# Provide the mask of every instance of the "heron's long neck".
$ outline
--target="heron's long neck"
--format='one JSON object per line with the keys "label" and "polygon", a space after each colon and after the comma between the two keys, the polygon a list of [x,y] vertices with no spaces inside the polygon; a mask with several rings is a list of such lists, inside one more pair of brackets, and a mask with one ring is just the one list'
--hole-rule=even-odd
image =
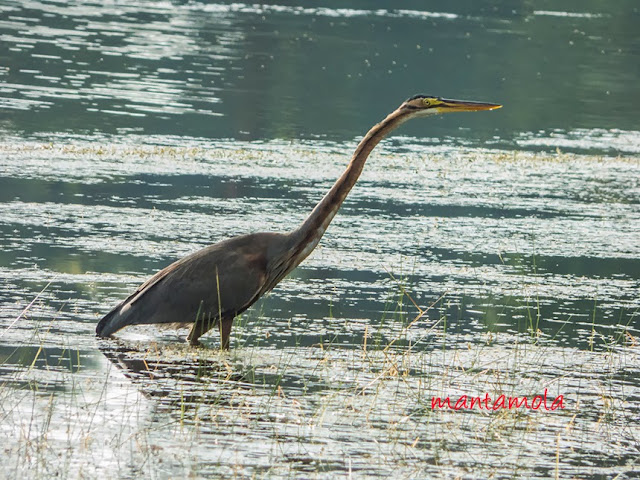
{"label": "heron's long neck", "polygon": [[344,172],[329,191],[316,206],[306,220],[292,234],[292,238],[296,252],[295,261],[296,266],[309,255],[316,246],[345,199],[359,177],[370,153],[383,138],[402,123],[407,117],[397,109],[390,114],[381,122],[373,127],[365,136],[356,149],[349,164]]}

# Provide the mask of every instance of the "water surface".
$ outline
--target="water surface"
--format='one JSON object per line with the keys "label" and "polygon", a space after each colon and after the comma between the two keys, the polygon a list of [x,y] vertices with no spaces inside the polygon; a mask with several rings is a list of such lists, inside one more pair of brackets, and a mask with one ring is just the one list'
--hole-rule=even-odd
{"label": "water surface", "polygon": [[[421,2],[330,2],[324,5],[165,2],[111,3],[94,2],[5,1],[0,4],[0,406],[1,467],[11,476],[82,478],[108,475],[114,478],[238,477],[259,478],[632,478],[638,467],[640,231],[639,136],[637,122],[638,8],[630,1],[608,6],[598,2],[432,2],[427,11]],[[504,103],[503,110],[414,121],[379,146],[317,250],[269,295],[236,320],[231,354],[217,353],[218,335],[205,336],[206,349],[192,349],[181,343],[187,331],[159,331],[149,326],[126,330],[115,341],[96,341],[95,323],[149,276],[183,255],[230,236],[257,231],[286,231],[297,226],[340,174],[361,135],[407,97],[417,92]],[[539,395],[565,396],[565,410],[433,411],[432,397]]]}

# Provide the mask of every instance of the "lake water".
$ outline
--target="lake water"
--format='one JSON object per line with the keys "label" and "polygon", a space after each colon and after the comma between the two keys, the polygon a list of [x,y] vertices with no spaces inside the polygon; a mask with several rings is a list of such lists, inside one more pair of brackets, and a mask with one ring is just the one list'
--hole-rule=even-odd
{"label": "lake water", "polygon": [[[1,466],[9,477],[211,478],[235,476],[241,478],[635,478],[640,450],[640,318],[640,134],[637,121],[640,10],[634,2],[456,2],[404,2],[328,2],[322,5],[173,2],[119,2],[0,1],[0,412]],[[414,93],[502,103],[502,110],[416,120],[402,127],[374,151],[360,179],[315,252],[279,286],[235,322],[230,355],[217,353],[218,334],[205,336],[206,350],[181,344],[186,333],[143,327],[121,331],[118,340],[96,341],[95,322],[147,278],[176,259],[213,242],[252,231],[286,231],[298,225],[343,170],[357,142],[370,127]],[[534,396],[545,391],[565,397],[565,410],[437,411],[430,408],[433,396]]]}

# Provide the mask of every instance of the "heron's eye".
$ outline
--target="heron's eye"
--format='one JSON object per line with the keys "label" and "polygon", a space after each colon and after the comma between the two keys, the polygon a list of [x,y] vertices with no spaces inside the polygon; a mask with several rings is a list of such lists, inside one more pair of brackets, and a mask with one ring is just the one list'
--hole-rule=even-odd
{"label": "heron's eye", "polygon": [[423,105],[424,107],[428,107],[432,106],[433,102],[432,99],[428,98],[423,98]]}

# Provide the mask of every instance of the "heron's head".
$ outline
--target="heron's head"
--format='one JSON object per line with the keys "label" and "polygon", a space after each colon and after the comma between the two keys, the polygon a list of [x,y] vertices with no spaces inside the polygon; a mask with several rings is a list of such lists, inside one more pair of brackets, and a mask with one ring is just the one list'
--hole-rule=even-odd
{"label": "heron's head", "polygon": [[502,105],[497,104],[468,101],[444,99],[443,98],[426,95],[415,95],[404,102],[398,109],[407,115],[407,119],[411,118],[443,113],[468,111],[491,110],[501,108]]}

